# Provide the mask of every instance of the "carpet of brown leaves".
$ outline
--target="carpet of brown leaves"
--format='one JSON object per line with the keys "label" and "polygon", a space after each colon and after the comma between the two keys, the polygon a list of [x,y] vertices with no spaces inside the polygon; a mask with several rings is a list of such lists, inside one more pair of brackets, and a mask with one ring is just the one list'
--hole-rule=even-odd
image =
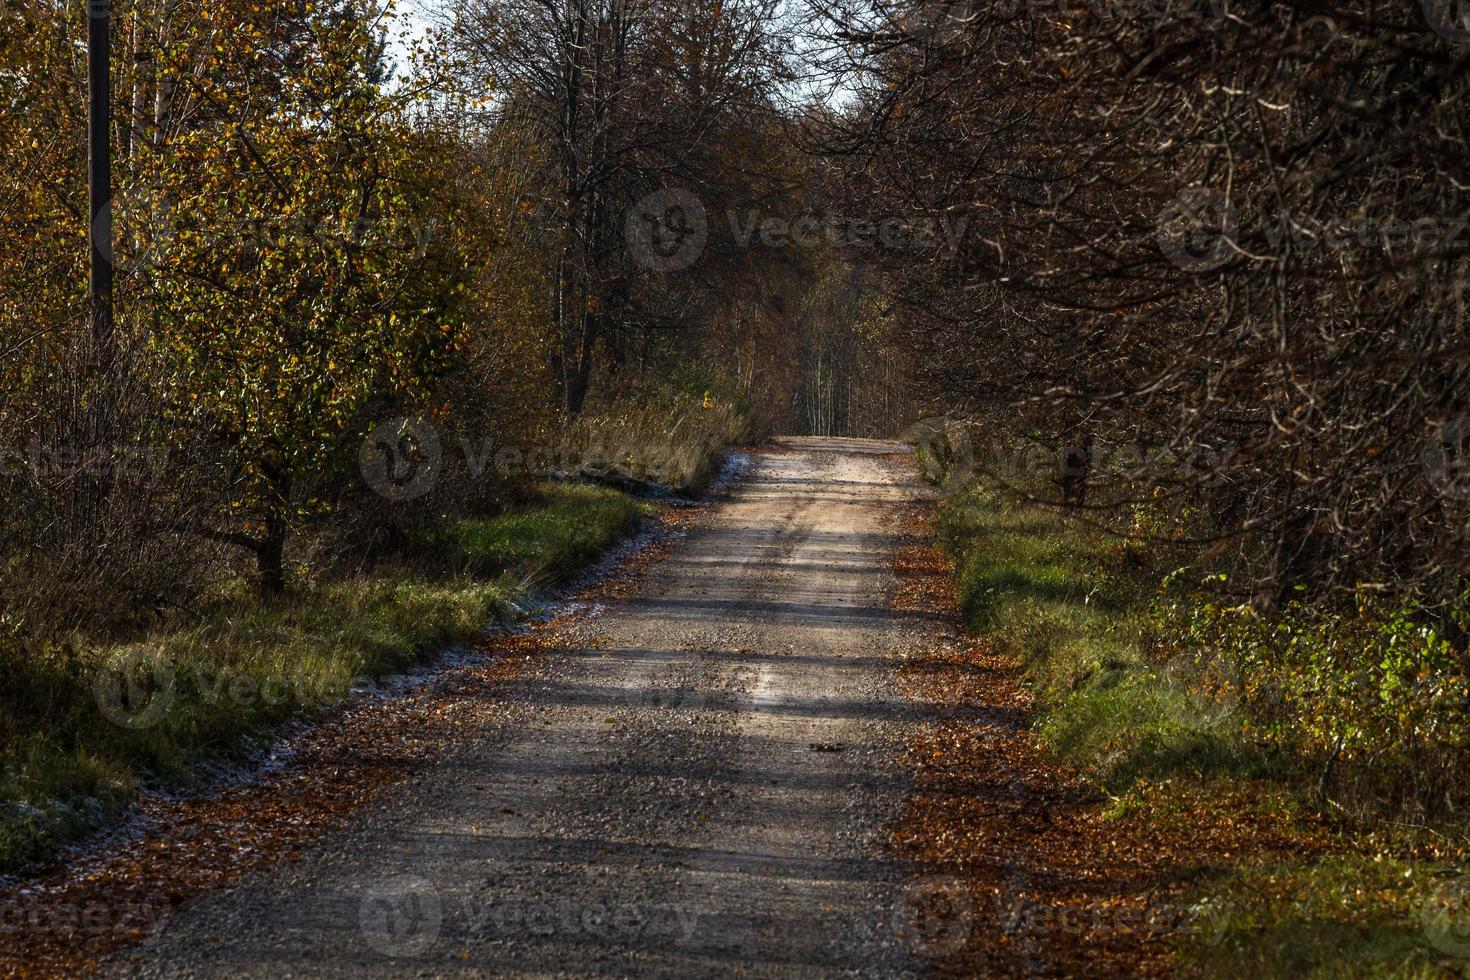
{"label": "carpet of brown leaves", "polygon": [[1033,704],[1021,681],[1021,665],[997,654],[983,638],[964,637],[955,605],[951,562],[933,546],[932,511],[924,507],[911,514],[909,543],[895,553],[896,589],[893,601],[899,610],[941,615],[950,621],[916,643],[900,670],[901,683],[923,706],[923,715],[906,746],[917,787],[891,830],[896,851],[965,897],[962,902],[947,901],[946,915],[965,919],[949,928],[964,941],[940,944],[931,952],[937,974],[956,976],[1158,976],[1173,973],[1177,940],[1185,930],[1210,929],[1181,910],[1180,896],[1200,869],[1238,861],[1245,853],[1312,846],[1288,815],[1262,811],[1258,800],[1190,799],[1188,790],[1170,785],[1140,788],[1140,805],[1121,818],[1105,814],[1105,800],[1079,777],[1041,752],[1027,726]]}

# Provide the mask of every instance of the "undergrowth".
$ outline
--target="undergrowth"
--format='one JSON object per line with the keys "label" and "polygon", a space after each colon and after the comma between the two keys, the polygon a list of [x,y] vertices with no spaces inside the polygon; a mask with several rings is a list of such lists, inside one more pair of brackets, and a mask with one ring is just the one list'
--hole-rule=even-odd
{"label": "undergrowth", "polygon": [[495,518],[462,522],[444,533],[437,546],[452,550],[459,573],[432,579],[402,569],[325,582],[306,581],[278,600],[262,601],[247,582],[230,582],[191,615],[180,613],[124,646],[79,636],[40,648],[0,636],[0,668],[7,678],[0,705],[0,871],[12,872],[50,857],[57,847],[114,818],[143,784],[187,785],[204,775],[201,765],[243,758],[283,723],[341,701],[355,686],[374,685],[447,648],[472,642],[498,621],[511,618],[530,590],[566,580],[639,525],[650,507],[615,489],[547,483],[533,501]]}
{"label": "undergrowth", "polygon": [[[1183,970],[1212,976],[1413,977],[1470,975],[1470,879],[1464,878],[1465,824],[1455,809],[1464,786],[1467,697],[1463,677],[1447,644],[1410,615],[1361,601],[1357,608],[1326,615],[1291,604],[1270,616],[1219,601],[1208,571],[1156,533],[1158,523],[1185,523],[1190,516],[1143,508],[1113,533],[985,484],[972,483],[941,501],[940,537],[956,563],[957,597],[968,626],[1018,662],[1036,700],[1035,732],[1041,744],[1093,782],[1114,818],[1160,819],[1157,788],[1175,786],[1183,820],[1252,822],[1251,810],[1292,812],[1302,828],[1326,829],[1331,845],[1242,852],[1229,866],[1197,869],[1197,885],[1186,898],[1201,925],[1180,942]],[[1217,799],[1238,807],[1244,790],[1248,811],[1209,812]]]}
{"label": "undergrowth", "polygon": [[1043,742],[1112,793],[1126,787],[1139,775],[1163,778],[1177,774],[1241,773],[1259,771],[1266,763],[1254,746],[1240,737],[1240,723],[1229,707],[1194,693],[1148,652],[1153,631],[1149,569],[1132,559],[1125,540],[1069,523],[1043,507],[1008,502],[1001,490],[974,488],[944,503],[940,534],[957,560],[959,604],[970,628],[991,638],[999,651],[1019,656],[1043,707],[1037,726]]}
{"label": "undergrowth", "polygon": [[638,391],[612,398],[578,420],[565,434],[562,456],[575,461],[575,475],[626,486],[651,486],[690,496],[704,490],[715,475],[728,447],[756,441],[764,435],[759,412],[746,391],[713,372],[694,366],[683,366],[658,382],[646,382]]}

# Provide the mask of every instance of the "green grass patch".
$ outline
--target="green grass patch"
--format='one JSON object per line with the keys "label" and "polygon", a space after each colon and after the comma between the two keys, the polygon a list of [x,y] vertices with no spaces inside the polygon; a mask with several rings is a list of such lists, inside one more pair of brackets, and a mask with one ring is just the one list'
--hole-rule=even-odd
{"label": "green grass patch", "polygon": [[9,681],[0,702],[0,871],[13,871],[47,858],[56,848],[113,818],[143,783],[185,785],[195,778],[201,762],[238,759],[285,722],[339,702],[357,682],[373,682],[411,667],[435,652],[473,639],[502,618],[529,587],[562,582],[639,526],[649,507],[615,490],[574,485],[540,487],[539,500],[492,519],[467,522],[446,533],[447,546],[457,549],[464,571],[440,580],[401,571],[303,585],[277,601],[261,602],[245,584],[233,585],[212,600],[195,621],[170,623],[126,646],[88,644],[85,637],[39,650],[0,640],[0,666]]}
{"label": "green grass patch", "polygon": [[1069,522],[1055,510],[1007,499],[999,490],[975,487],[942,503],[940,534],[956,561],[958,601],[969,628],[992,638],[999,649],[1022,658],[1027,682],[1037,692],[1041,706],[1037,730],[1043,744],[1114,794],[1141,776],[1155,779],[1184,774],[1199,777],[1247,771],[1259,764],[1252,747],[1238,737],[1240,726],[1230,709],[1193,693],[1147,657],[1152,571],[1127,564],[1125,543],[1117,536]]}
{"label": "green grass patch", "polygon": [[547,485],[539,505],[486,520],[464,521],[448,532],[449,540],[470,570],[478,576],[513,575],[549,585],[564,582],[593,561],[614,543],[633,532],[654,508],[610,488],[575,484]]}
{"label": "green grass patch", "polygon": [[1438,866],[1380,856],[1347,855],[1300,863],[1271,863],[1237,870],[1195,897],[1197,934],[1183,951],[1184,972],[1216,976],[1249,976],[1263,978],[1422,978],[1470,975],[1470,931],[1460,886]]}

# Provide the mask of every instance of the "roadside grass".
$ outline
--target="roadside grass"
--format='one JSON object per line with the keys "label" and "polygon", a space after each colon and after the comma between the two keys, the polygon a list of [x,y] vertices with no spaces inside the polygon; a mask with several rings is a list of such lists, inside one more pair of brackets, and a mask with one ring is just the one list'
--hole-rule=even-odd
{"label": "roadside grass", "polygon": [[355,686],[380,682],[448,648],[472,642],[498,621],[509,620],[529,589],[562,583],[640,525],[653,508],[623,493],[595,486],[547,484],[538,489],[539,499],[492,519],[468,521],[443,533],[462,572],[437,580],[404,570],[363,575],[340,581],[304,583],[279,600],[263,603],[245,583],[230,583],[190,620],[176,619],[125,646],[90,646],[84,636],[39,650],[0,643],[0,666],[7,680],[0,704],[0,873],[14,872],[49,858],[58,847],[114,819],[142,784],[186,786],[205,773],[201,765],[243,759],[289,719],[308,716],[344,699]]}
{"label": "roadside grass", "polygon": [[765,435],[758,408],[752,404],[749,392],[707,370],[686,366],[658,383],[645,384],[636,394],[624,394],[585,414],[564,433],[563,456],[577,461],[573,474],[622,487],[663,488],[688,497],[703,491],[715,476],[728,447],[757,441]]}
{"label": "roadside grass", "polygon": [[1206,926],[1181,955],[1183,971],[1209,976],[1302,977],[1328,979],[1365,977],[1422,978],[1470,975],[1470,934],[1465,931],[1464,908],[1441,917],[1442,904],[1459,902],[1441,864],[1344,853],[1306,862],[1270,861],[1234,869],[1197,900]]}
{"label": "roadside grass", "polygon": [[1036,697],[1034,731],[1043,747],[1084,775],[1105,798],[1108,818],[1171,823],[1186,834],[1219,832],[1240,841],[1229,859],[1198,868],[1185,901],[1194,925],[1180,940],[1178,967],[1188,975],[1277,977],[1470,977],[1470,887],[1459,846],[1421,831],[1339,827],[1310,792],[1315,772],[1279,747],[1268,747],[1239,706],[1212,683],[1201,683],[1199,662],[1175,649],[1153,609],[1171,555],[1149,560],[1128,537],[1103,532],[1047,507],[1026,502],[995,487],[974,484],[940,501],[940,542],[955,560],[957,600],[969,628],[1021,663],[1024,681]]}
{"label": "roadside grass", "polygon": [[939,536],[956,560],[958,601],[969,629],[990,637],[1000,651],[1021,657],[1027,682],[1043,707],[1037,723],[1041,742],[1112,794],[1126,788],[1139,776],[1243,774],[1261,770],[1265,761],[1238,734],[1240,727],[1230,709],[1194,693],[1148,656],[1152,569],[1131,559],[1127,543],[1120,537],[1072,523],[1045,507],[1007,499],[1001,490],[977,486],[943,503]]}
{"label": "roadside grass", "polygon": [[540,504],[485,520],[464,520],[446,533],[467,571],[478,577],[510,575],[546,586],[563,583],[598,558],[609,547],[635,531],[654,508],[610,488],[575,484],[548,485]]}

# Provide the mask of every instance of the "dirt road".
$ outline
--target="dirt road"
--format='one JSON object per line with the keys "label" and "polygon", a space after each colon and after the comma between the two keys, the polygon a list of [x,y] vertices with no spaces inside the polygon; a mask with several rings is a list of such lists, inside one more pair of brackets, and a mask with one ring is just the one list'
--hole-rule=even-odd
{"label": "dirt road", "polygon": [[905,794],[893,747],[908,707],[893,691],[890,655],[906,625],[888,602],[898,509],[917,492],[905,470],[887,457],[902,446],[853,440],[782,440],[628,597],[588,606],[572,618],[558,647],[509,688],[513,710],[381,804],[295,861],[179,911],[149,944],[114,967],[127,973],[163,976],[410,975],[899,975],[916,967],[904,894],[910,871],[883,859],[883,825]]}

